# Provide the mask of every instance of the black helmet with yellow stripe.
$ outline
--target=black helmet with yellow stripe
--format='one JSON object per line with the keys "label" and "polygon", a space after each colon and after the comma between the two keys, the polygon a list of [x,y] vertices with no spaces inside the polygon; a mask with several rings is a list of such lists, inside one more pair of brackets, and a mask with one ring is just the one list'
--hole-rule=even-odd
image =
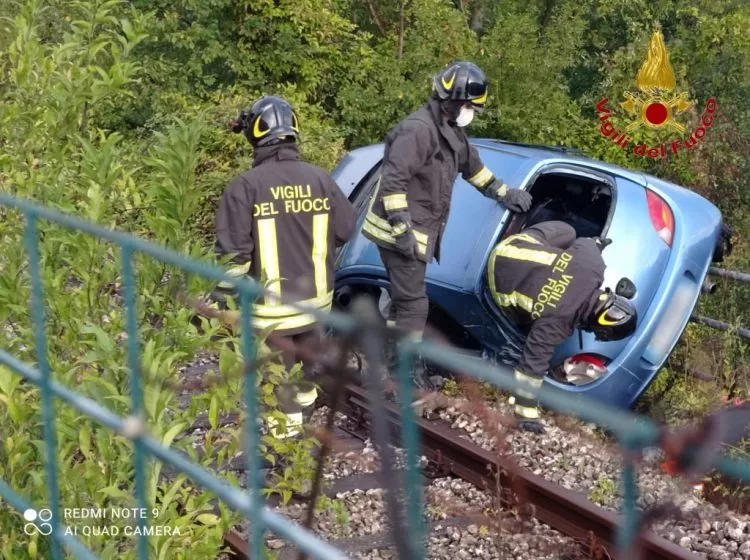
{"label": "black helmet with yellow stripe", "polygon": [[264,146],[279,140],[289,138],[295,140],[299,139],[299,129],[297,116],[291,105],[285,99],[275,96],[264,96],[255,102],[249,112],[242,111],[238,119],[232,122],[232,131],[236,133],[243,132],[254,147]]}
{"label": "black helmet with yellow stripe", "polygon": [[608,288],[600,291],[592,311],[582,327],[583,329],[594,333],[596,339],[602,341],[610,341],[621,340],[633,334],[637,324],[637,311],[630,301],[612,292]]}
{"label": "black helmet with yellow stripe", "polygon": [[488,95],[488,83],[486,75],[476,64],[465,61],[459,61],[453,63],[434,77],[434,90],[438,99],[445,101],[470,102],[476,110],[483,111]]}

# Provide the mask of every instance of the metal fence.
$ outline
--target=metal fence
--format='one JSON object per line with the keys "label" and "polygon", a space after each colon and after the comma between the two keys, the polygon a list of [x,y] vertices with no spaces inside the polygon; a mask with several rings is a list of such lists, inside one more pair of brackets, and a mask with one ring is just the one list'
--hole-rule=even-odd
{"label": "metal fence", "polygon": [[[151,457],[171,464],[251,521],[253,558],[262,558],[264,530],[270,529],[313,557],[325,559],[346,558],[340,551],[266,507],[260,498],[259,455],[247,452],[249,483],[246,493],[232,486],[149,436],[145,426],[143,384],[139,358],[140,353],[133,260],[137,253],[146,254],[163,262],[217,282],[225,281],[235,284],[240,298],[242,354],[246,359],[245,376],[255,374],[256,342],[253,337],[251,309],[253,301],[263,293],[262,288],[251,280],[230,277],[218,267],[192,259],[130,235],[112,231],[27,201],[0,193],[0,205],[20,210],[26,218],[25,239],[32,284],[31,306],[35,332],[38,366],[29,365],[0,348],[0,362],[41,388],[47,475],[49,487],[52,533],[52,559],[61,559],[64,545],[79,558],[92,559],[97,557],[72,535],[66,535],[60,515],[56,434],[54,427],[56,398],[133,441],[134,448],[136,498],[140,508],[147,508],[145,476],[147,462]],[[117,416],[96,402],[54,381],[47,358],[47,334],[45,324],[45,298],[42,280],[38,222],[46,220],[108,240],[121,248],[121,263],[126,310],[129,370],[131,377],[131,413],[126,417]],[[491,365],[428,342],[416,343],[404,342],[400,347],[399,380],[407,472],[405,495],[408,523],[397,531],[397,544],[403,558],[424,558],[424,534],[418,461],[420,438],[410,401],[414,389],[409,381],[411,365],[417,355],[436,365],[492,384],[504,390],[516,392],[518,385],[510,369]],[[627,551],[640,531],[642,514],[637,508],[636,451],[663,444],[663,431],[651,421],[623,411],[618,411],[587,398],[548,391],[542,393],[541,402],[545,406],[609,429],[624,449],[626,461],[622,476],[624,491],[623,521],[619,528],[618,543],[620,550]],[[352,314],[324,313],[298,306],[338,333],[355,338],[365,345],[365,353],[374,355],[383,349],[385,329],[378,326],[367,308],[355,309]],[[245,383],[244,399],[248,418],[244,430],[246,450],[257,450],[260,441],[257,423],[258,401],[255,383]],[[723,473],[750,483],[750,465],[717,454],[715,464]],[[32,507],[19,493],[0,479],[0,494],[20,512]],[[383,398],[378,375],[367,372],[375,407]],[[143,530],[138,543],[139,559],[148,559],[148,538]],[[385,424],[379,426],[376,418],[375,432],[387,431]],[[146,519],[138,519],[140,527],[146,526]]]}

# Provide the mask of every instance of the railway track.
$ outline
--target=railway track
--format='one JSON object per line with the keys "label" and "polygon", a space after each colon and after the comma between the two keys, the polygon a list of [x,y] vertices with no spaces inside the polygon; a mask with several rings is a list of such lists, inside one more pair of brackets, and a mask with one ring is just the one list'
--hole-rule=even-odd
{"label": "railway track", "polygon": [[[488,451],[462,437],[463,431],[452,429],[443,421],[418,419],[422,453],[429,461],[423,473],[428,478],[456,476],[484,490],[502,488],[501,502],[511,508],[516,502],[511,487],[523,484],[525,501],[533,506],[534,516],[540,521],[579,542],[584,556],[597,559],[617,558],[615,537],[620,516],[597,506],[585,499],[581,494],[565,489],[529,472],[513,469],[497,454]],[[365,389],[348,384],[338,410],[347,416],[346,424],[334,434],[333,451],[349,448],[356,449],[352,439],[363,441],[369,437],[372,429],[373,409]],[[652,560],[696,560],[698,556],[651,532],[643,532],[637,546],[641,558]],[[375,476],[355,477],[338,481],[324,493],[332,497],[343,488],[359,488],[363,490],[382,487]],[[355,539],[340,543],[347,553],[370,548],[385,548],[394,544],[387,538],[372,538],[366,539]],[[393,443],[399,446],[401,425],[399,409],[388,403],[379,415],[385,416]],[[249,560],[249,545],[241,535],[234,530],[225,536],[225,542],[236,559]],[[279,557],[285,560],[297,557],[292,549],[285,549]],[[627,560],[638,560],[631,552]],[[460,524],[463,520],[457,518],[449,521]]]}

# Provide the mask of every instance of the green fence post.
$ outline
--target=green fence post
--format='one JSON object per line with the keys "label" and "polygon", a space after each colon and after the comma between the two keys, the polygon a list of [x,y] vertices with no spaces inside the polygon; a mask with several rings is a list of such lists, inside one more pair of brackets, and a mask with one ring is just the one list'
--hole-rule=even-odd
{"label": "green fence post", "polygon": [[[133,250],[130,244],[123,244],[121,253],[124,295],[127,316],[128,354],[128,359],[131,376],[131,399],[132,405],[131,412],[132,418],[139,422],[146,423],[144,408],[144,400],[140,362],[140,355],[135,280],[133,269]],[[146,491],[146,477],[147,459],[140,434],[132,440],[135,447],[135,477],[137,499],[140,513],[149,512]],[[149,554],[148,536],[145,529],[149,521],[143,515],[139,515],[137,521],[140,531],[138,546],[140,560],[148,560]]]}
{"label": "green fence post", "polygon": [[637,504],[638,492],[635,461],[633,457],[636,450],[630,438],[622,443],[623,449],[624,464],[621,476],[624,497],[622,521],[618,528],[616,543],[619,557],[624,559],[632,557],[638,534],[640,515]]}
{"label": "green fence post", "polygon": [[415,560],[424,558],[423,538],[424,532],[422,514],[422,487],[419,469],[420,447],[419,431],[416,422],[416,416],[412,404],[414,397],[413,384],[410,373],[414,364],[415,358],[414,349],[410,346],[399,349],[399,367],[398,371],[401,400],[401,409],[403,422],[402,429],[402,438],[406,453],[406,478],[408,503],[407,507],[409,523],[408,524],[411,550],[414,555]]}
{"label": "green fence post", "polygon": [[50,522],[52,526],[52,560],[60,560],[62,552],[60,547],[58,531],[60,520],[60,516],[57,446],[57,441],[54,423],[55,416],[53,395],[50,386],[51,371],[47,356],[47,344],[44,299],[44,290],[41,272],[41,261],[38,244],[37,215],[34,211],[25,211],[27,226],[25,232],[25,242],[30,265],[32,288],[31,301],[36,344],[36,350],[41,379],[44,430],[47,453],[46,465],[47,469],[50,505],[52,516]]}
{"label": "green fence post", "polygon": [[263,542],[264,528],[260,512],[263,502],[260,492],[259,466],[259,444],[258,407],[256,389],[256,351],[255,338],[252,333],[251,304],[250,300],[257,296],[252,289],[243,283],[240,287],[242,352],[245,366],[244,374],[245,399],[247,415],[245,426],[245,441],[248,469],[248,490],[251,500],[251,549],[253,553],[252,558],[261,560],[264,547]]}

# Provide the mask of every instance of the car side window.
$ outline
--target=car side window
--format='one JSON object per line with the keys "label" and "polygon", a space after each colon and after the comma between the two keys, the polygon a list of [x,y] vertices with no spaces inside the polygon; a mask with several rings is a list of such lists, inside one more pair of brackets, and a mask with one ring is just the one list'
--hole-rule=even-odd
{"label": "car side window", "polygon": [[381,174],[381,164],[379,163],[371,170],[355,188],[350,195],[350,199],[358,214],[369,204],[370,199],[374,192],[376,186]]}

